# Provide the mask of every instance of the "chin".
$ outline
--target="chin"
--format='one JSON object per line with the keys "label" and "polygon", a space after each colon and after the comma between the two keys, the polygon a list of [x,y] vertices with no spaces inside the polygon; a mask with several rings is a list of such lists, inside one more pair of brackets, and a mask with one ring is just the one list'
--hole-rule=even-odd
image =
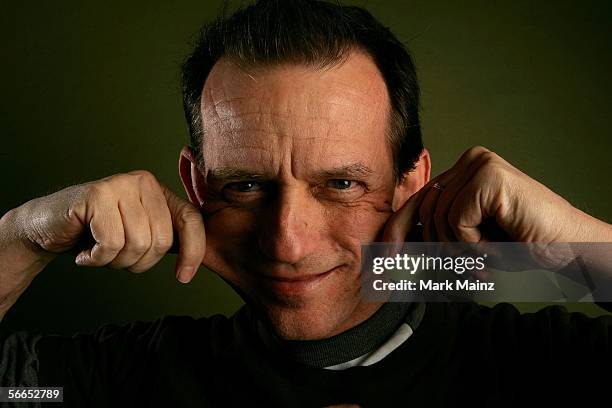
{"label": "chin", "polygon": [[279,306],[268,306],[264,312],[268,324],[278,337],[288,340],[312,340],[326,338],[333,336],[337,332],[339,327],[350,317],[350,311],[346,312],[341,308],[335,307],[331,309],[325,305],[313,306],[311,307],[305,306],[297,308],[290,308]]}
{"label": "chin", "polygon": [[258,309],[268,325],[280,338],[291,340],[310,340],[327,338],[337,334],[351,326],[360,313],[360,305],[359,288],[353,288],[343,292],[323,291],[314,296],[310,296],[306,298],[294,298],[292,302],[266,302],[260,303]]}
{"label": "chin", "polygon": [[255,280],[242,285],[243,299],[253,306],[261,318],[275,334],[281,338],[289,340],[311,340],[329,338],[359,323],[369,317],[372,307],[362,303],[360,293],[361,282],[359,272],[346,268],[339,268],[314,285],[293,287],[269,285],[267,280]]}

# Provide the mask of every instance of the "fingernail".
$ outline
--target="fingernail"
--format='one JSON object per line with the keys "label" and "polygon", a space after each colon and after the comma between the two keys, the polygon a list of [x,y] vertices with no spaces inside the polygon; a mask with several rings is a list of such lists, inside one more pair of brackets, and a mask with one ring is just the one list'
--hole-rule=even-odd
{"label": "fingernail", "polygon": [[190,282],[193,271],[194,268],[190,266],[187,266],[180,268],[177,273],[177,279],[182,283],[188,283]]}

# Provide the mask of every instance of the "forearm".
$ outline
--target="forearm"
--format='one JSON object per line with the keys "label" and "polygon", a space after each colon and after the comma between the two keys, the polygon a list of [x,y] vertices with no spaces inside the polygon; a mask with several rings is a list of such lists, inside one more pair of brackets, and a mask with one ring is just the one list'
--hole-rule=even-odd
{"label": "forearm", "polygon": [[588,276],[590,283],[590,288],[595,299],[601,301],[612,301],[612,225],[591,216],[583,212],[579,211],[573,221],[578,225],[578,233],[566,240],[571,243],[574,260],[583,276]]}
{"label": "forearm", "polygon": [[36,247],[19,234],[18,209],[14,209],[5,214],[0,220],[0,321],[25,290],[36,275],[52,260],[54,256]]}
{"label": "forearm", "polygon": [[608,242],[612,243],[612,225],[594,217],[584,212],[579,211],[575,219],[580,221],[580,228],[576,238],[567,242]]}

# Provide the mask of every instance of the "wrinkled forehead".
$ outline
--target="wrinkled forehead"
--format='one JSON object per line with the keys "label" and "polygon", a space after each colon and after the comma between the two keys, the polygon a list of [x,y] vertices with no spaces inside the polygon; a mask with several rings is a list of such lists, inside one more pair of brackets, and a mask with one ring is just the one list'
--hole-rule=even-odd
{"label": "wrinkled forehead", "polygon": [[379,113],[387,114],[388,96],[385,84],[377,67],[369,56],[359,51],[354,51],[341,63],[324,69],[295,64],[289,64],[253,67],[242,66],[224,57],[216,63],[209,74],[204,87],[201,102],[203,118],[207,119],[205,125],[213,125],[216,120],[247,113],[308,114],[322,116],[323,111],[330,110],[333,118],[367,111],[367,117],[374,117]]}
{"label": "wrinkled forehead", "polygon": [[239,65],[228,59],[222,59],[215,64],[206,81],[202,95],[201,108],[205,136],[203,150],[216,156],[221,150],[225,156],[232,150],[255,149],[269,150],[272,145],[304,143],[319,145],[318,154],[326,154],[326,148],[341,143],[356,153],[361,149],[366,153],[372,149],[372,143],[386,145],[389,105],[387,89],[379,70],[368,55],[354,51],[343,63],[323,69],[302,65],[290,64],[249,68]]}

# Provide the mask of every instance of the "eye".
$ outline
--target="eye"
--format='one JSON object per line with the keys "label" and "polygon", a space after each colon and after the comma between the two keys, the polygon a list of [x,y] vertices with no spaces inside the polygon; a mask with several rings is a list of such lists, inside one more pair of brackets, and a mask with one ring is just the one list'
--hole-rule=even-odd
{"label": "eye", "polygon": [[227,184],[224,188],[232,191],[233,192],[245,193],[254,192],[261,190],[261,187],[258,182],[246,181],[244,182],[235,182]]}
{"label": "eye", "polygon": [[260,201],[264,196],[264,189],[261,183],[253,181],[243,181],[239,182],[231,182],[222,187],[222,195],[224,200],[229,203],[248,205],[253,205],[260,202]]}
{"label": "eye", "polygon": [[355,182],[351,180],[336,179],[332,179],[327,182],[328,187],[330,187],[334,189],[345,190],[349,189],[354,186]]}
{"label": "eye", "polygon": [[332,202],[345,203],[353,202],[361,198],[365,194],[367,189],[364,183],[356,180],[340,179],[328,179],[321,188],[317,189],[320,197]]}

